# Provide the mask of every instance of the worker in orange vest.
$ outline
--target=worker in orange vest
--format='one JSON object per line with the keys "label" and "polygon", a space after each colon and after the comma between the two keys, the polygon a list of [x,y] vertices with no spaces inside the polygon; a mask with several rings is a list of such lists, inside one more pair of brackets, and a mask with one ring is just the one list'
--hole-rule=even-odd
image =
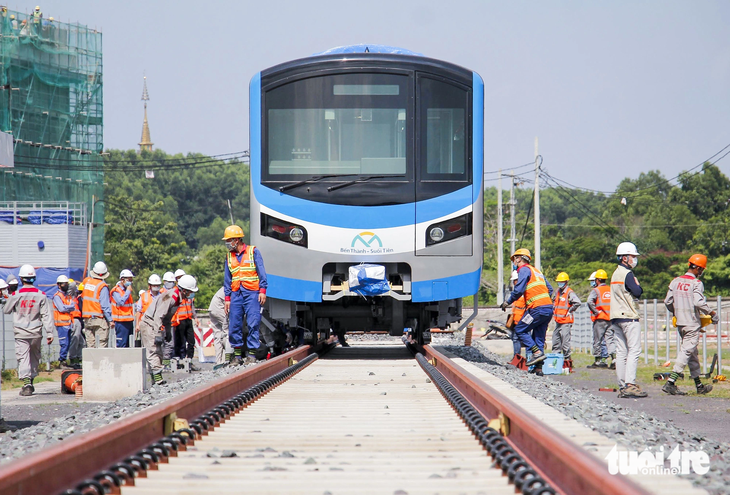
{"label": "worker in orange vest", "polygon": [[566,360],[570,360],[571,348],[570,344],[572,328],[574,321],[574,313],[582,303],[580,299],[569,285],[569,275],[565,272],[560,272],[556,278],[558,289],[555,295],[553,303],[554,309],[554,318],[556,326],[553,332],[552,345],[553,352],[561,352]]}
{"label": "worker in orange vest", "polygon": [[513,290],[508,298],[500,307],[504,311],[511,304],[524,296],[526,302],[527,310],[515,328],[520,341],[532,354],[527,366],[535,365],[533,371],[537,376],[542,376],[542,362],[546,358],[544,350],[545,339],[548,325],[552,318],[553,312],[552,296],[553,288],[538,269],[530,265],[532,255],[528,249],[520,248],[512,254],[511,259],[518,273],[518,278]]}
{"label": "worker in orange vest", "polygon": [[610,287],[606,282],[608,278],[607,271],[600,269],[593,273],[592,289],[587,300],[587,305],[591,314],[591,319],[593,322],[593,349],[594,363],[586,367],[591,368],[609,368],[609,365],[606,363],[607,355],[610,355],[612,360],[610,367],[611,369],[615,369],[615,345],[613,339],[613,327],[610,321],[610,312],[611,294]]}
{"label": "worker in orange vest", "polygon": [[82,293],[82,314],[84,321],[84,331],[88,347],[96,347],[97,340],[101,348],[107,348],[110,329],[114,328],[110,298],[110,291],[108,285],[103,281],[110,276],[105,262],[100,261],[95,264],[88,277],[83,280],[84,289]]}
{"label": "worker in orange vest", "polygon": [[[261,308],[266,300],[267,278],[261,253],[254,246],[246,245],[243,240],[244,234],[242,228],[236,225],[231,225],[225,229],[223,238],[228,252],[224,265],[224,281],[225,309],[229,317],[229,341],[234,351],[234,355],[231,361],[232,366],[256,362],[256,353],[260,346],[259,335],[259,327],[261,319]],[[242,355],[243,339],[243,319],[245,313],[248,330],[247,342],[248,354],[244,360]]]}
{"label": "worker in orange vest", "polygon": [[133,290],[132,286],[134,275],[129,269],[123,269],[120,274],[120,280],[111,290],[112,317],[115,324],[116,344],[116,348],[124,348],[129,347],[129,336],[133,334],[134,328],[134,313]]}
{"label": "worker in orange vest", "polygon": [[69,338],[69,353],[68,357],[71,367],[75,369],[81,369],[81,365],[82,351],[84,346],[83,321],[81,307],[82,307],[80,293],[83,288],[83,284],[79,287],[74,279],[69,279],[69,289],[68,294],[73,298],[74,309],[71,314],[73,318],[72,329]]}
{"label": "worker in orange vest", "polygon": [[139,332],[139,328],[142,317],[150,305],[157,297],[166,291],[162,287],[162,282],[158,274],[153,274],[148,277],[148,289],[140,292],[138,301],[135,304],[135,320],[136,324],[135,335],[135,347],[141,347],[141,336]]}
{"label": "worker in orange vest", "polygon": [[69,352],[69,347],[73,323],[73,313],[76,308],[75,300],[69,293],[69,278],[65,275],[60,275],[57,279],[57,290],[52,299],[53,306],[54,320],[60,348],[59,361],[61,366],[66,369],[74,369],[66,360]]}
{"label": "worker in orange vest", "polygon": [[[185,299],[181,301],[172,320],[174,345],[174,357],[187,360],[190,371],[198,371],[201,369],[193,364],[192,360],[195,350],[195,339],[193,321],[199,326],[199,323],[192,300]],[[177,283],[186,274],[184,270],[178,269],[174,275]]]}

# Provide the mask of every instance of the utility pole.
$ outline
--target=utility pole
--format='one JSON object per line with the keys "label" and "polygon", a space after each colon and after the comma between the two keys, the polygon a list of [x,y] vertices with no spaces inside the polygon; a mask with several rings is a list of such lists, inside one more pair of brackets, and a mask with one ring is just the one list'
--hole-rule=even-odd
{"label": "utility pole", "polygon": [[510,203],[509,201],[510,209],[510,239],[507,240],[510,242],[510,255],[515,252],[516,248],[516,215],[515,183],[516,181],[513,169],[511,174]]}
{"label": "utility pole", "polygon": [[232,209],[231,200],[229,199],[228,198],[227,202],[229,213],[231,225],[234,225],[234,222],[232,213]]}
{"label": "utility pole", "polygon": [[504,278],[503,241],[503,216],[502,193],[502,172],[500,168],[499,172],[497,186],[497,250],[498,278],[497,305],[502,305],[504,298]]}
{"label": "utility pole", "polygon": [[535,171],[534,206],[534,211],[535,251],[535,262],[534,266],[539,270],[541,270],[541,247],[540,243],[541,239],[540,224],[539,178],[539,164],[538,141],[537,136],[535,139]]}

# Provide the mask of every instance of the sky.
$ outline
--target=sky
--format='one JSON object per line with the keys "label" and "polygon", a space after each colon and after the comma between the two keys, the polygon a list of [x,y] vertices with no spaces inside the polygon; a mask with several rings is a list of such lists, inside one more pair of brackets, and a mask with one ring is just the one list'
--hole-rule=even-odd
{"label": "sky", "polygon": [[[485,82],[485,171],[508,170],[534,160],[534,141],[537,136],[544,169],[555,177],[584,188],[612,191],[621,179],[658,168],[668,178],[701,163],[730,143],[730,2],[721,0],[681,1],[661,0],[611,1],[363,0],[229,1],[52,0],[40,4],[45,16],[99,28],[103,34],[105,148],[136,149],[143,128],[142,79],[146,73],[150,97],[148,113],[154,147],[170,153],[199,152],[212,155],[248,150],[248,85],[252,76],[263,69],[341,45],[367,43],[399,46],[479,72]],[[36,5],[7,3],[11,10],[29,11]],[[730,173],[730,156],[717,164],[726,173]]]}

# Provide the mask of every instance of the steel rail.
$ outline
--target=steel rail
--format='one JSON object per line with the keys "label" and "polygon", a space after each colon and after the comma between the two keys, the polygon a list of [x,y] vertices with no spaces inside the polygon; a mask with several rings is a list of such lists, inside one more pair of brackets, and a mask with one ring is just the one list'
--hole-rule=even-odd
{"label": "steel rail", "polygon": [[521,453],[541,476],[561,492],[567,495],[601,494],[612,495],[619,493],[623,495],[649,495],[647,491],[626,477],[610,474],[606,465],[558,433],[549,426],[538,421],[527,411],[493,388],[459,366],[431,346],[423,346],[423,353],[427,358],[476,409],[488,419],[497,419],[501,414],[509,420],[509,432],[505,439],[515,450]]}
{"label": "steel rail", "polygon": [[304,346],[255,366],[249,367],[134,414],[128,417],[76,437],[72,437],[51,447],[14,461],[0,468],[0,495],[27,495],[56,494],[83,481],[91,475],[98,472],[146,447],[151,441],[164,436],[165,419],[174,413],[180,418],[194,418],[241,392],[247,388],[287,368],[291,359],[299,361],[314,351],[311,346]]}

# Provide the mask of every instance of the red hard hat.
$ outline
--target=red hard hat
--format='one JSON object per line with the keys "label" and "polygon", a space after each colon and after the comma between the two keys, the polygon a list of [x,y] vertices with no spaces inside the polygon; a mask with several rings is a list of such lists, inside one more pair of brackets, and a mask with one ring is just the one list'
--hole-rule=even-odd
{"label": "red hard hat", "polygon": [[707,265],[707,258],[705,255],[699,254],[693,254],[689,259],[688,263],[705,269],[706,269]]}

